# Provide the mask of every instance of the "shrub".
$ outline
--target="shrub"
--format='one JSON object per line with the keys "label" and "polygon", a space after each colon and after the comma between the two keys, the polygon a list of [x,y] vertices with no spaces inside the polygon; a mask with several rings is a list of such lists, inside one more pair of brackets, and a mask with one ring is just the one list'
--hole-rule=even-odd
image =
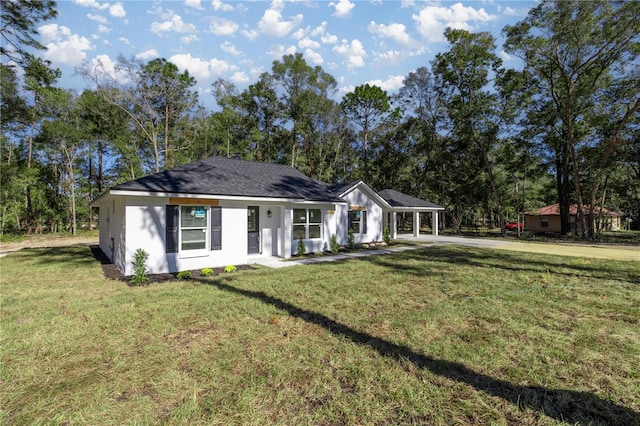
{"label": "shrub", "polygon": [[213,269],[211,268],[202,268],[200,272],[201,277],[209,277],[213,275],[214,273]]}
{"label": "shrub", "polygon": [[298,242],[297,251],[297,255],[299,256],[303,256],[306,252],[306,247],[301,237]]}
{"label": "shrub", "polygon": [[146,284],[149,282],[149,278],[147,274],[147,267],[146,262],[148,258],[148,253],[140,248],[135,251],[134,255],[133,268],[134,273],[130,280],[131,284],[138,286]]}
{"label": "shrub", "polygon": [[389,245],[391,240],[390,235],[390,231],[388,227],[385,227],[383,231],[383,241],[388,245]]}
{"label": "shrub", "polygon": [[349,229],[348,232],[348,245],[351,249],[355,248],[355,240],[354,233],[353,229]]}
{"label": "shrub", "polygon": [[229,265],[224,268],[224,272],[229,273],[235,272],[237,269],[238,268],[234,265]]}
{"label": "shrub", "polygon": [[176,275],[178,279],[190,279],[192,276],[191,272],[189,271],[181,271]]}
{"label": "shrub", "polygon": [[332,254],[337,254],[339,251],[339,245],[337,241],[337,236],[334,234],[332,234],[330,242],[330,249]]}

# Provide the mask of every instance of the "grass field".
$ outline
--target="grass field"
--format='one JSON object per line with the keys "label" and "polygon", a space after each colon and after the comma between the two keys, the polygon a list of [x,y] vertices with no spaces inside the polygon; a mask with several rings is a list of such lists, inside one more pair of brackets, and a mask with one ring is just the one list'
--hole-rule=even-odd
{"label": "grass field", "polygon": [[640,262],[589,259],[444,246],[347,261],[270,270],[265,268],[220,275],[206,280],[179,281],[136,288],[104,278],[87,245],[67,247],[25,249],[0,259],[1,297],[1,424],[280,424],[284,425],[491,424],[640,424]]}

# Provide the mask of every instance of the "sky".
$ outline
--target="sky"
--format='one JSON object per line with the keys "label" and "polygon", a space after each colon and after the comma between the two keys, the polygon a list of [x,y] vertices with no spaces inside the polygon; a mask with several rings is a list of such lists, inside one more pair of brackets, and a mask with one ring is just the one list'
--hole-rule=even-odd
{"label": "sky", "polygon": [[302,53],[309,66],[319,66],[338,81],[338,99],[358,86],[367,83],[377,85],[391,94],[401,87],[403,79],[412,71],[422,66],[428,66],[437,53],[448,49],[443,33],[448,26],[473,32],[486,31],[494,35],[505,67],[518,67],[518,60],[502,51],[502,27],[520,22],[537,1],[500,1],[496,0],[458,1],[416,1],[344,0],[322,1],[307,0],[239,1],[208,0],[134,1],[58,0],[58,17],[38,25],[41,43],[49,48],[39,54],[62,71],[61,87],[80,91],[92,86],[74,72],[83,64],[100,64],[112,71],[119,55],[137,58],[145,62],[158,58],[164,58],[173,63],[182,71],[187,70],[196,79],[200,102],[207,107],[215,109],[211,83],[220,78],[233,82],[240,91],[257,81],[261,73],[270,71],[274,60],[279,60],[286,54]]}

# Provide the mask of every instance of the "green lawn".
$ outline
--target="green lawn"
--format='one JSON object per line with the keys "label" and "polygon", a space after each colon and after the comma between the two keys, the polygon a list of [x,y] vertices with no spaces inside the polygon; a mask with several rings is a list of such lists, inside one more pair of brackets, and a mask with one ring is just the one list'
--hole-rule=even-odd
{"label": "green lawn", "polygon": [[26,249],[1,259],[1,424],[244,424],[254,425],[523,424],[640,424],[640,262],[610,261],[455,247],[433,247],[404,253],[275,270],[261,269],[225,274],[205,280],[179,281],[136,288],[101,277],[101,268],[85,245],[64,248]]}

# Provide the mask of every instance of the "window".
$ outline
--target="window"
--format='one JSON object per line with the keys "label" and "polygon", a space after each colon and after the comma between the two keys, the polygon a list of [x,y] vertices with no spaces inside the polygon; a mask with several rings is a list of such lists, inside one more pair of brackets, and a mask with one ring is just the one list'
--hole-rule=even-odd
{"label": "window", "polygon": [[180,230],[181,240],[180,250],[201,250],[206,248],[207,231],[208,225],[207,214],[208,212],[206,206],[180,206]]}
{"label": "window", "polygon": [[541,228],[548,228],[549,226],[549,222],[547,217],[545,216],[541,216]]}
{"label": "window", "polygon": [[207,250],[207,241],[210,241],[210,250],[221,250],[222,246],[221,235],[221,207],[197,206],[188,206],[166,205],[166,253],[176,253],[184,251]]}
{"label": "window", "polygon": [[348,228],[352,230],[354,234],[366,234],[367,230],[366,223],[366,211],[362,210],[349,210],[348,215],[349,223]]}
{"label": "window", "polygon": [[321,209],[294,209],[293,214],[293,240],[306,239],[317,239],[322,238],[322,213]]}

